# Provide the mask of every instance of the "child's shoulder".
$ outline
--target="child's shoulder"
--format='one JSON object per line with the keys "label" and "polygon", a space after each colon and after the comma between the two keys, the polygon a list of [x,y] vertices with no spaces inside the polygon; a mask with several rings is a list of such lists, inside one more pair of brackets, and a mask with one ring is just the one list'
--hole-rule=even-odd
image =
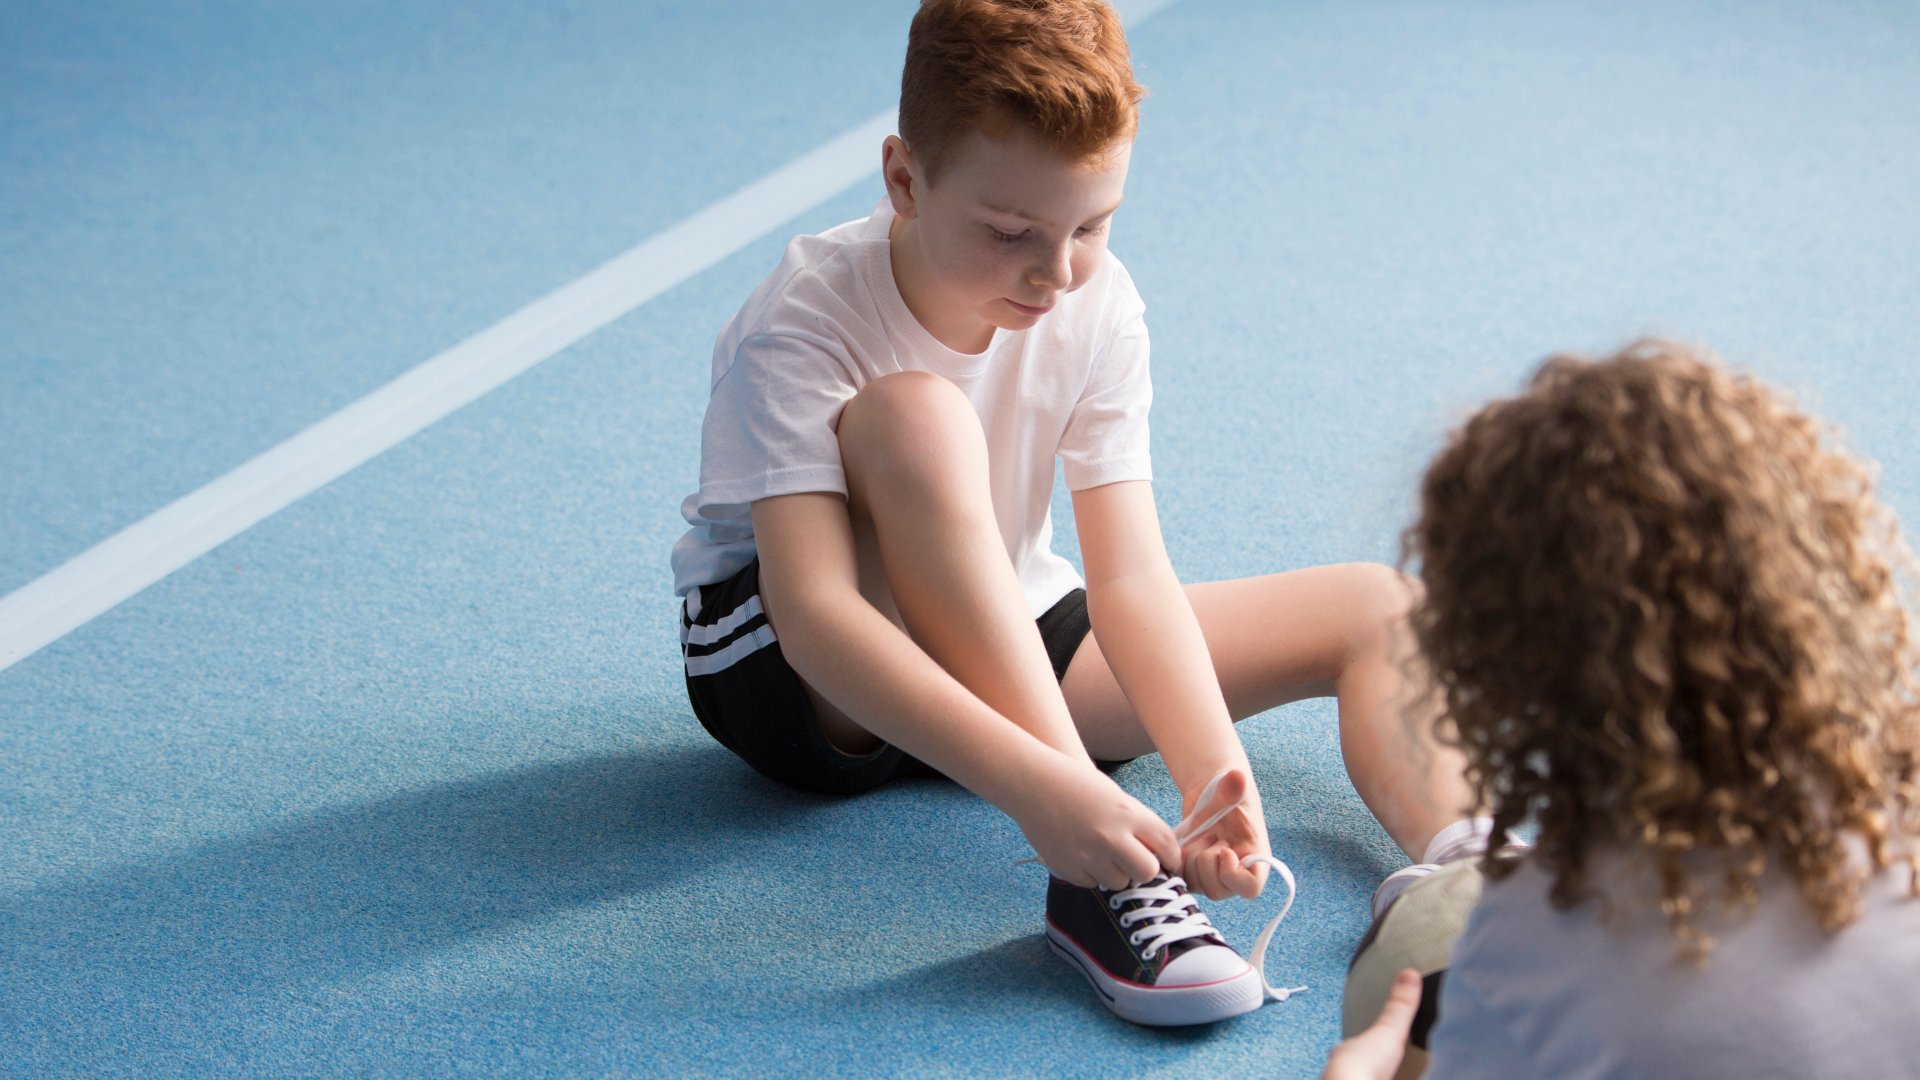
{"label": "child's shoulder", "polygon": [[1145,311],[1145,304],[1131,275],[1118,257],[1109,250],[1102,254],[1099,264],[1078,289],[1063,299],[1061,314],[1064,322],[1072,322],[1079,333],[1096,338],[1104,338],[1142,317]]}
{"label": "child's shoulder", "polygon": [[1100,264],[1090,280],[1090,284],[1097,284],[1115,306],[1123,308],[1144,308],[1144,303],[1133,278],[1122,261],[1110,249],[1103,252]]}
{"label": "child's shoulder", "polygon": [[874,217],[852,220],[819,233],[797,235],[789,242],[777,267],[762,281],[731,321],[726,335],[738,340],[771,334],[817,332],[824,323],[865,322],[871,315],[871,263],[885,257],[885,232],[874,235]]}

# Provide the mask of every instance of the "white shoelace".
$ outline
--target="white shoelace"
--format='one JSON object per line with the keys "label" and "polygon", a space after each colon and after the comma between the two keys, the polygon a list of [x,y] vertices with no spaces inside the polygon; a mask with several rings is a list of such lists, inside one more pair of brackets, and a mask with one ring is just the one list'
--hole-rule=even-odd
{"label": "white shoelace", "polygon": [[1122,913],[1119,919],[1122,928],[1131,928],[1137,923],[1146,923],[1129,935],[1129,942],[1141,949],[1141,959],[1150,960],[1162,949],[1182,940],[1214,936],[1217,932],[1178,876],[1163,874],[1147,884],[1113,892],[1108,899],[1109,907],[1117,911],[1128,903],[1139,901],[1142,906]]}
{"label": "white shoelace", "polygon": [[[1264,864],[1283,881],[1287,888],[1287,896],[1279,911],[1268,923],[1257,937],[1250,953],[1250,963],[1260,979],[1267,997],[1276,1001],[1286,1001],[1292,994],[1306,991],[1306,985],[1279,989],[1266,980],[1265,969],[1266,953],[1277,928],[1290,910],[1297,892],[1294,876],[1285,863],[1268,853],[1257,853],[1243,857],[1240,864],[1248,869]],[[1228,773],[1222,772],[1208,783],[1195,803],[1195,814],[1184,819],[1175,826],[1175,840],[1183,847],[1190,839],[1203,833],[1240,806],[1238,801],[1219,808],[1197,822],[1194,818],[1206,808]]]}
{"label": "white shoelace", "polygon": [[[1113,892],[1108,903],[1116,910],[1129,901],[1142,900],[1143,906],[1120,916],[1123,928],[1142,922],[1148,923],[1129,937],[1137,945],[1144,945],[1142,959],[1151,959],[1159,950],[1181,940],[1218,934],[1179,876],[1164,875],[1147,884]],[[1297,892],[1294,876],[1285,863],[1270,854],[1253,854],[1241,858],[1242,867],[1250,869],[1263,864],[1279,876],[1288,890],[1282,907],[1256,938],[1249,960],[1270,1000],[1283,1001],[1308,987],[1277,988],[1267,981],[1265,973],[1266,953],[1277,928],[1289,912]],[[1208,806],[1227,774],[1223,772],[1210,781],[1196,801],[1196,812],[1175,826],[1175,840],[1182,846],[1204,832],[1240,806],[1237,802],[1218,808],[1202,819],[1195,819]],[[1017,861],[1015,865],[1040,862],[1037,856]]]}

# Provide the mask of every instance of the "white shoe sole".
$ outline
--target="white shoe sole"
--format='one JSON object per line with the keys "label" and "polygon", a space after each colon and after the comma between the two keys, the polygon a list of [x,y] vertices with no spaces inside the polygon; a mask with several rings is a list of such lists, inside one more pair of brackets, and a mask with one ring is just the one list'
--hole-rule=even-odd
{"label": "white shoe sole", "polygon": [[1154,1026],[1180,1026],[1212,1023],[1259,1009],[1265,992],[1259,975],[1249,964],[1244,972],[1230,978],[1202,984],[1168,987],[1149,986],[1113,976],[1065,935],[1048,924],[1046,931],[1049,947],[1083,975],[1109,1009],[1122,1018],[1138,1024]]}

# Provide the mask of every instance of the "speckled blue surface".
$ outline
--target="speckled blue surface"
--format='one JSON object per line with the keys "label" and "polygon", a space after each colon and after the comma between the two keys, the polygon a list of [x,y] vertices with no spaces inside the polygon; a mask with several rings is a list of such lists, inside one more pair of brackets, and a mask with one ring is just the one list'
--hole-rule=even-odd
{"label": "speckled blue surface", "polygon": [[[1303,886],[1272,965],[1310,993],[1208,1031],[1155,1032],[1114,1021],[1038,938],[1041,883],[1012,824],[957,788],[921,781],[840,803],[761,783],[698,730],[679,687],[666,555],[694,472],[711,337],[796,233],[864,214],[878,182],[829,201],[0,675],[0,1068],[25,1074],[817,1073],[1314,1076],[1336,1033],[1340,979],[1371,886],[1397,859],[1342,777],[1328,704],[1297,705],[1243,725],[1281,854]],[[1152,90],[1115,244],[1147,298],[1155,340],[1157,492],[1177,566],[1193,580],[1394,554],[1420,466],[1448,424],[1556,348],[1607,348],[1647,331],[1700,340],[1792,387],[1883,465],[1891,505],[1920,518],[1913,405],[1920,392],[1920,13],[1907,3],[1310,3],[1180,0],[1133,33],[1138,72]],[[0,24],[0,591],[16,587],[473,332],[891,103],[908,3],[677,4],[582,2],[538,5],[9,4]],[[1171,817],[1177,801],[1156,759],[1125,768],[1121,781]],[[1267,906],[1215,906],[1231,939],[1249,942]]]}

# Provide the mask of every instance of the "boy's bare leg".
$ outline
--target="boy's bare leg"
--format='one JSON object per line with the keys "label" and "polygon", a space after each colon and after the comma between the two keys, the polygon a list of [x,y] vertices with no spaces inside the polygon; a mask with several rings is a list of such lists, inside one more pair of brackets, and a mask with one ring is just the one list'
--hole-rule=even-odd
{"label": "boy's bare leg", "polygon": [[[849,491],[849,511],[860,556],[862,592],[883,611],[895,612],[914,641],[966,688],[995,710],[1058,751],[1090,762],[1061,693],[1006,550],[992,506],[985,439],[973,407],[950,382],[928,373],[901,373],[870,382],[843,411],[838,431]],[[833,704],[813,694],[824,733],[840,748],[854,752],[871,747],[876,740]]]}
{"label": "boy's bare leg", "polygon": [[[1397,844],[1417,862],[1439,830],[1467,815],[1472,799],[1461,754],[1433,740],[1433,704],[1421,701],[1411,714],[1422,670],[1409,664],[1414,652],[1406,618],[1417,584],[1389,568],[1373,564],[1344,564],[1185,588],[1206,639],[1229,711],[1236,722],[1293,700],[1337,695],[1342,753],[1354,788]],[[1155,751],[1091,636],[1076,654],[1062,687],[1085,746],[1097,758],[1125,758]]]}

